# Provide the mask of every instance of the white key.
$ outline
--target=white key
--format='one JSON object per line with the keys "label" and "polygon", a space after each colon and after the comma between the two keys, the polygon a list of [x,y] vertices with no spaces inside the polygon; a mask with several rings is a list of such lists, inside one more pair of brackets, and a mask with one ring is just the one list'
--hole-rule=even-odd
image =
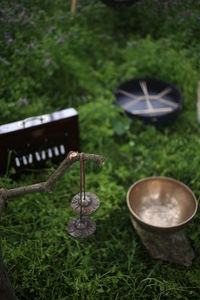
{"label": "white key", "polygon": [[61,154],[65,154],[65,149],[64,145],[60,145],[60,150]]}
{"label": "white key", "polygon": [[47,159],[46,158],[46,154],[45,150],[42,150],[42,151],[41,155],[43,160]]}
{"label": "white key", "polygon": [[18,157],[17,158],[16,156],[15,161],[17,167],[20,167],[21,163],[20,165],[20,161]]}
{"label": "white key", "polygon": [[22,158],[24,165],[27,165],[28,163],[27,159],[24,155]]}
{"label": "white key", "polygon": [[35,154],[37,162],[38,161],[40,161],[41,160],[39,152],[36,152]]}
{"label": "white key", "polygon": [[58,147],[54,147],[54,152],[56,156],[60,156],[59,155]]}
{"label": "white key", "polygon": [[29,164],[32,164],[33,160],[33,155],[31,154],[29,154],[28,159]]}
{"label": "white key", "polygon": [[48,157],[51,158],[53,157],[53,154],[51,149],[49,147],[48,152]]}

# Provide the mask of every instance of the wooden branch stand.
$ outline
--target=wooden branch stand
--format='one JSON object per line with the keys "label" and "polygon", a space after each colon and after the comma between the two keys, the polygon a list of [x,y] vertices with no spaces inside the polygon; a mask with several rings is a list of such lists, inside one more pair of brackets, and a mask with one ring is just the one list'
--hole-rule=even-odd
{"label": "wooden branch stand", "polygon": [[[11,198],[26,195],[24,194],[30,193],[41,192],[52,193],[54,189],[55,185],[57,181],[73,163],[80,160],[81,155],[84,161],[91,161],[97,163],[103,164],[105,159],[101,156],[93,154],[80,153],[71,151],[68,155],[62,162],[60,165],[50,177],[47,181],[31,185],[21,187],[12,189],[3,189],[5,188],[0,189],[0,217],[4,207],[5,202]],[[10,282],[6,271],[4,265],[2,256],[1,243],[0,246],[0,300],[17,300],[17,298],[14,294],[12,290]]]}
{"label": "wooden branch stand", "polygon": [[194,257],[194,252],[190,245],[190,244],[187,238],[185,228],[175,232],[171,232],[164,233],[154,232],[149,230],[138,223],[131,217],[132,224],[144,245],[152,258],[166,261],[182,265],[188,267],[192,265],[192,261]]}

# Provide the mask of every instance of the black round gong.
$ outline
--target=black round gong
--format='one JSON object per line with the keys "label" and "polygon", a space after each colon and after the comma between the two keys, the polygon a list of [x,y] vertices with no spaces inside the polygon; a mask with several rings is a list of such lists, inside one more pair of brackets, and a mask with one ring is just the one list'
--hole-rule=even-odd
{"label": "black round gong", "polygon": [[139,1],[140,0],[103,0],[101,1],[110,6],[126,5],[130,5],[135,3]]}
{"label": "black round gong", "polygon": [[164,81],[151,78],[139,78],[141,79],[136,79],[125,82],[119,85],[114,92],[116,97],[116,104],[125,110],[128,115],[133,118],[136,117],[141,119],[150,123],[159,124],[163,124],[171,121],[176,118],[182,107],[183,100],[180,91],[173,85]]}

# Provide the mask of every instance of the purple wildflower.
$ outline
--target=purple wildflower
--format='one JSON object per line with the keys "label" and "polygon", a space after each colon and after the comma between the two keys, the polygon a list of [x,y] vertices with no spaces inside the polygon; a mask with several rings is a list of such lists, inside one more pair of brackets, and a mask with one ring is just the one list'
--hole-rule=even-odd
{"label": "purple wildflower", "polygon": [[6,39],[8,44],[9,44],[13,43],[13,39],[9,33],[7,32],[4,33],[5,39]]}
{"label": "purple wildflower", "polygon": [[15,10],[17,11],[19,9],[19,5],[17,4],[15,4]]}
{"label": "purple wildflower", "polygon": [[45,62],[45,66],[48,67],[50,64],[51,66],[52,61],[51,58],[47,58]]}
{"label": "purple wildflower", "polygon": [[7,40],[8,44],[14,43],[13,42],[13,38],[11,37],[10,36]]}
{"label": "purple wildflower", "polygon": [[28,101],[26,97],[22,98],[19,98],[18,103],[20,105],[27,106],[28,105]]}
{"label": "purple wildflower", "polygon": [[27,45],[27,47],[28,49],[32,49],[34,47],[34,43],[31,43]]}
{"label": "purple wildflower", "polygon": [[25,10],[23,10],[20,14],[21,17],[24,17],[25,13]]}

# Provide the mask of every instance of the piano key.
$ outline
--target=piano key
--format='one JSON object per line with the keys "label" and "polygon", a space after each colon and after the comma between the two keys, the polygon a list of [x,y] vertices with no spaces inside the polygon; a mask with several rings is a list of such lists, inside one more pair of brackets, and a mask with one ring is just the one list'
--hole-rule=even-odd
{"label": "piano key", "polygon": [[28,159],[29,164],[32,164],[33,162],[33,155],[31,154],[29,154]]}
{"label": "piano key", "polygon": [[42,160],[41,159],[39,152],[36,152],[35,154],[37,162],[38,161]]}
{"label": "piano key", "polygon": [[65,148],[63,144],[61,145],[60,146],[60,150],[61,154],[65,154]]}
{"label": "piano key", "polygon": [[52,149],[48,148],[48,152],[47,150],[48,154],[48,157],[51,158],[53,157]]}
{"label": "piano key", "polygon": [[47,159],[46,158],[46,154],[45,150],[42,150],[41,155],[43,160]]}
{"label": "piano key", "polygon": [[20,161],[18,157],[17,158],[16,156],[15,161],[17,167],[20,167],[21,163],[20,165]]}
{"label": "piano key", "polygon": [[22,158],[24,166],[25,165],[29,164],[28,163],[27,159],[24,155]]}
{"label": "piano key", "polygon": [[59,152],[58,147],[54,147],[54,152],[56,156],[59,156]]}

